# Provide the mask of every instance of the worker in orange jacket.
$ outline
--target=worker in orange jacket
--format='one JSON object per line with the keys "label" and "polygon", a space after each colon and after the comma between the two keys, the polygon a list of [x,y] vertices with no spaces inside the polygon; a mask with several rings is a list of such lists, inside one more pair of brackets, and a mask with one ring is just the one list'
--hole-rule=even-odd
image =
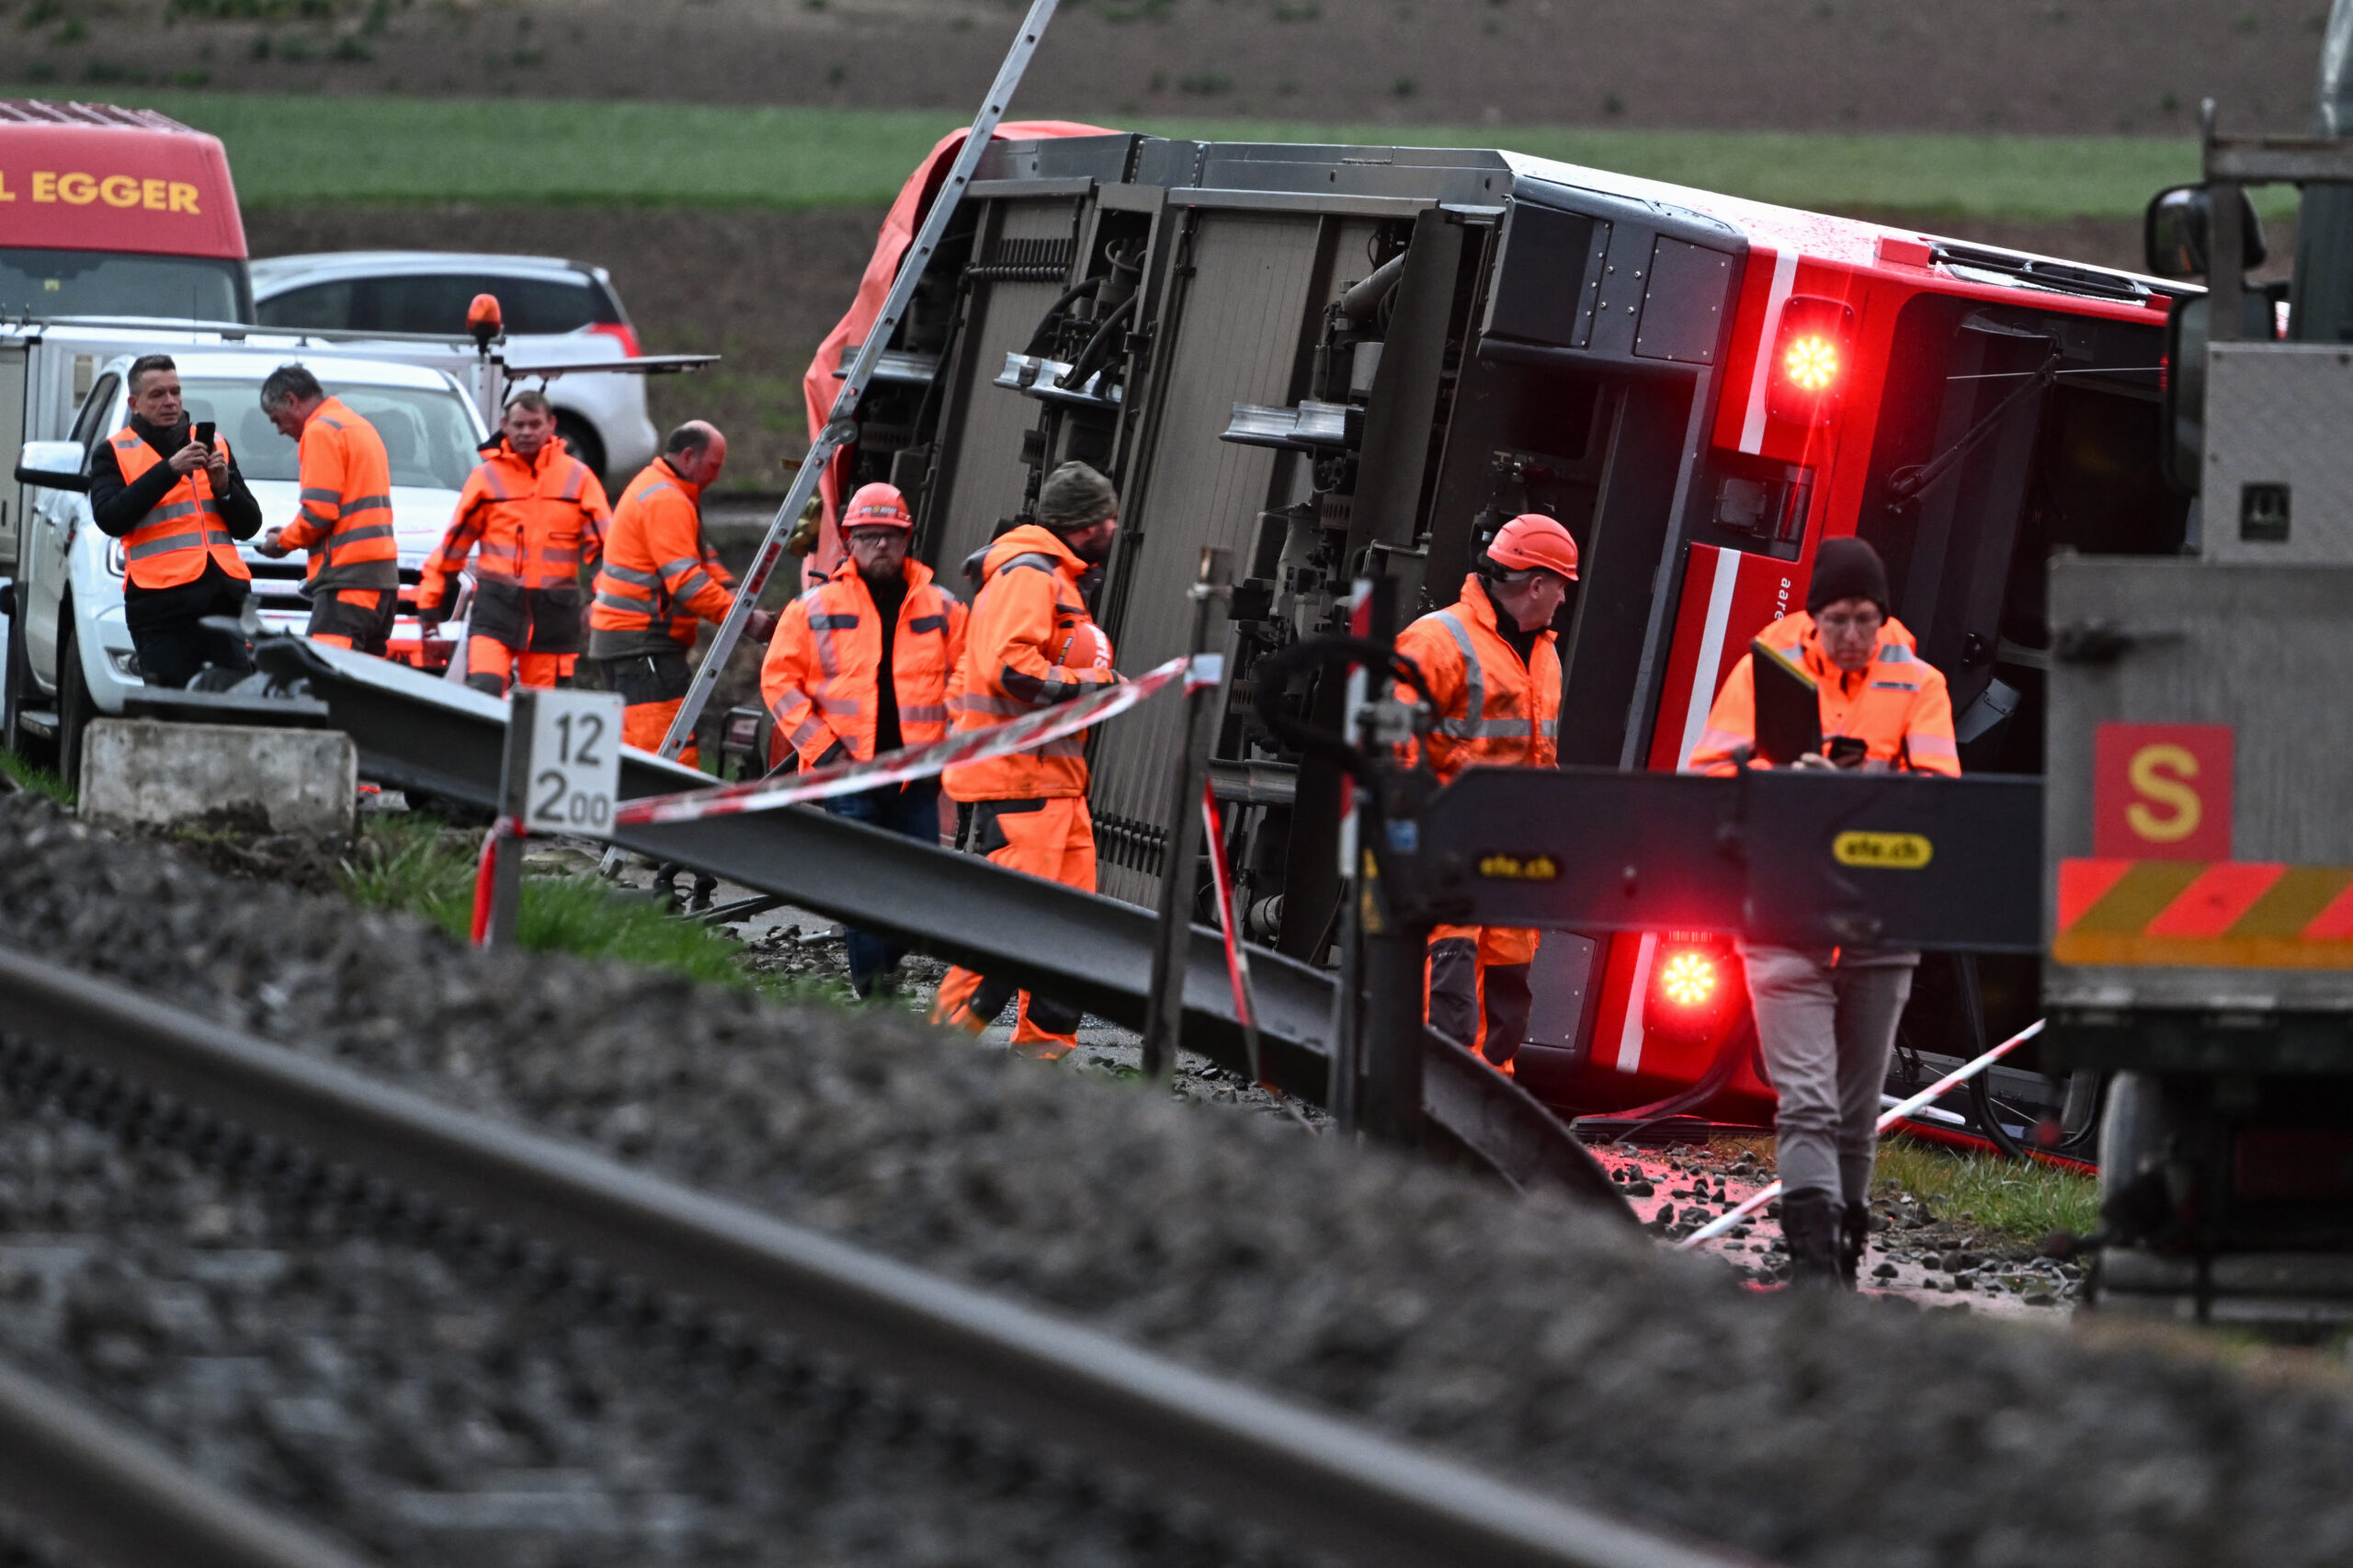
{"label": "worker in orange jacket", "polygon": [[[1888,1059],[1920,956],[1918,951],[1848,947],[1808,950],[1744,943],[1740,946],[1764,1061],[1777,1096],[1776,1131],[1782,1226],[1794,1282],[1807,1286],[1853,1288],[1869,1238],[1868,1202]],[[1870,543],[1841,537],[1818,547],[1802,612],[1772,622],[1757,640],[1814,679],[1826,754],[1802,758],[1798,766],[1959,776],[1960,766],[1945,676],[1918,655],[1910,633],[1890,615],[1885,567]],[[1741,658],[1716,699],[1688,767],[1724,774],[1755,763],[1755,654]]]}
{"label": "worker in orange jacket", "polygon": [[598,563],[610,509],[600,482],[557,435],[551,406],[544,392],[524,390],[508,402],[498,437],[483,448],[484,459],[469,475],[444,538],[424,564],[417,591],[418,619],[428,626],[447,618],[457,594],[456,575],[472,555],[475,587],[467,623],[466,683],[492,696],[505,696],[511,673],[526,687],[551,687],[571,674],[581,648],[581,568]]}
{"label": "worker in orange jacket", "polygon": [[299,514],[295,523],[269,529],[256,548],[264,556],[281,557],[297,548],[310,551],[304,592],[313,604],[307,633],[313,640],[381,656],[386,653],[397,611],[399,581],[388,453],[379,434],[368,421],[325,392],[310,369],[290,362],[275,369],[262,383],[259,399],[264,413],[280,432],[298,442]]}
{"label": "worker in orange jacket", "polygon": [[[1438,705],[1437,723],[1425,742],[1431,767],[1445,781],[1470,766],[1550,767],[1557,764],[1562,673],[1551,627],[1577,575],[1577,549],[1566,528],[1549,516],[1527,513],[1500,528],[1454,605],[1415,620],[1396,639],[1396,650],[1417,664]],[[1426,981],[1427,1016],[1430,1027],[1506,1070],[1526,1036],[1533,1004],[1530,974],[1540,938],[1535,929],[1440,925],[1430,938]],[[1400,700],[1417,701],[1416,693],[1401,685]]]}
{"label": "worker in orange jacket", "polygon": [[[725,467],[725,436],[707,422],[692,421],[671,432],[662,453],[630,483],[614,510],[591,605],[589,655],[599,663],[609,687],[625,699],[623,742],[642,750],[658,750],[693,678],[688,660],[700,620],[721,621],[733,605],[734,581],[703,536],[699,500]],[[756,646],[766,642],[778,624],[774,613],[755,610],[745,629]],[[699,750],[689,739],[677,759],[690,767],[699,765]]]}
{"label": "worker in orange jacket", "polygon": [[[1042,483],[1031,523],[1013,528],[984,551],[953,708],[957,731],[975,730],[1086,696],[1117,681],[1109,639],[1093,621],[1079,585],[1084,574],[1108,558],[1118,526],[1118,498],[1108,479],[1074,460],[1059,466]],[[1086,799],[1089,781],[1082,734],[1021,753],[951,768],[943,777],[948,794],[973,806],[974,844],[995,863],[1092,892],[1096,890],[1096,847]],[[958,967],[939,985],[932,1017],[978,1033],[986,1028],[1014,993],[1014,985]],[[1074,1047],[1079,1010],[1022,992],[1012,1040],[1015,1050],[1040,1059],[1055,1060]]]}
{"label": "worker in orange jacket", "polygon": [[[963,649],[968,610],[935,581],[928,566],[908,559],[914,518],[897,488],[880,483],[865,485],[851,497],[839,521],[849,553],[833,573],[784,609],[763,663],[760,689],[775,721],[776,745],[790,747],[804,769],[934,744],[947,735],[949,684]],[[827,799],[823,804],[832,813],[936,846],[939,839],[939,783],[929,778]],[[861,998],[871,997],[891,979],[905,949],[880,937],[850,929],[845,937],[852,987]]]}

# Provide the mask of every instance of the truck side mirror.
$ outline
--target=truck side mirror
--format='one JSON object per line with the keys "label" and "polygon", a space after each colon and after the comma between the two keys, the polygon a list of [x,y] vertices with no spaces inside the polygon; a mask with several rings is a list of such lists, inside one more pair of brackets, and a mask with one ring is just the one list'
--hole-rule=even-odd
{"label": "truck side mirror", "polygon": [[[2211,229],[2211,195],[2204,186],[2180,186],[2162,191],[2148,204],[2144,217],[2145,269],[2153,276],[2171,279],[2203,278],[2210,272]],[[2240,187],[2243,270],[2253,270],[2268,257],[2268,247],[2260,221],[2249,194]]]}
{"label": "truck side mirror", "polygon": [[72,441],[40,441],[24,443],[12,475],[18,483],[86,494],[91,483],[84,470],[85,455],[79,444]]}

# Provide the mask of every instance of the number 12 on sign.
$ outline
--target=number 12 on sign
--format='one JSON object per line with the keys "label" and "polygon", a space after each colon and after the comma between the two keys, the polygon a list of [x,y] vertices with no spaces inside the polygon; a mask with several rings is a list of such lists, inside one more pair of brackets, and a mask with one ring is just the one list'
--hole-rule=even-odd
{"label": "number 12 on sign", "polygon": [[622,699],[614,693],[541,689],[521,694],[517,708],[529,710],[529,768],[522,819],[527,832],[604,837],[609,835],[619,786]]}

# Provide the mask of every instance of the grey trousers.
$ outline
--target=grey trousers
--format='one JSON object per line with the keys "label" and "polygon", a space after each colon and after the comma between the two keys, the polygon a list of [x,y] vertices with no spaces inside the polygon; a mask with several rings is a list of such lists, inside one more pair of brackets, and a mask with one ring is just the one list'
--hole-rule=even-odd
{"label": "grey trousers", "polygon": [[1787,1191],[1816,1187],[1851,1202],[1868,1198],[1877,1141],[1876,1126],[1895,1031],[1920,958],[1916,952],[1877,950],[1840,955],[1847,960],[1833,966],[1830,950],[1743,946],[1748,988],[1768,1077],[1779,1099],[1776,1119],[1778,1171]]}

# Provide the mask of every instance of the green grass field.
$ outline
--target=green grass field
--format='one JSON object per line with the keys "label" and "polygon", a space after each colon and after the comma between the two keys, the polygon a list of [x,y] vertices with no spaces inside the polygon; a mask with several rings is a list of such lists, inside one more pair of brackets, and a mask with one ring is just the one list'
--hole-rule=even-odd
{"label": "green grass field", "polygon": [[[952,113],[551,100],[310,97],[130,91],[120,101],[148,104],[224,138],[244,203],[250,208],[437,201],[805,208],[887,202],[921,155],[958,121]],[[2159,187],[2196,177],[2196,142],[2186,137],[1869,136],[1569,129],[1303,125],[1262,121],[1133,119],[1118,129],[1211,139],[1496,147],[1811,209],[2025,220],[2132,217]]]}

